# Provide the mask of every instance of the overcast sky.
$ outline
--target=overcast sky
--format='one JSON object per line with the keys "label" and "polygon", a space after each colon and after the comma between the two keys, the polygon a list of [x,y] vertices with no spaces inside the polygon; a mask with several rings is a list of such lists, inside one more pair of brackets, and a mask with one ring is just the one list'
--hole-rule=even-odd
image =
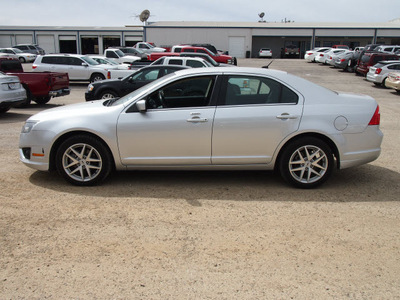
{"label": "overcast sky", "polygon": [[337,0],[333,1],[297,0],[203,0],[190,1],[172,0],[144,0],[138,1],[112,0],[0,0],[1,13],[0,18],[0,25],[31,26],[112,26],[141,25],[138,15],[146,8],[151,12],[149,22],[166,21],[217,21],[256,22],[260,19],[258,13],[265,12],[264,20],[268,22],[280,22],[285,19],[297,22],[355,22],[360,23],[387,22],[394,19],[400,18],[400,0]]}

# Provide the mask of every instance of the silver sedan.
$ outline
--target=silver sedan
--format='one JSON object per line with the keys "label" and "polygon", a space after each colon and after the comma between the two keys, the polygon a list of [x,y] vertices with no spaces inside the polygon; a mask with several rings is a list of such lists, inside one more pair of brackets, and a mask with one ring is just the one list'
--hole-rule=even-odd
{"label": "silver sedan", "polygon": [[374,99],[368,96],[338,93],[282,71],[263,69],[233,67],[231,68],[206,68],[177,71],[151,83],[121,98],[81,103],[47,110],[30,117],[22,128],[19,147],[20,159],[25,165],[38,170],[57,170],[70,183],[78,185],[94,185],[104,180],[112,170],[172,170],[277,170],[288,183],[301,188],[312,188],[326,181],[335,167],[341,169],[361,165],[377,159],[380,154],[383,135],[379,128],[380,122],[379,107]]}

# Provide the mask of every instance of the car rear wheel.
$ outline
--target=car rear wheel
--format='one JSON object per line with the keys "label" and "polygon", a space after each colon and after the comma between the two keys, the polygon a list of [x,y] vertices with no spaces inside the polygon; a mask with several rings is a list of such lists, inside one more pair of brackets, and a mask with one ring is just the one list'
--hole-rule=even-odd
{"label": "car rear wheel", "polygon": [[287,183],[299,188],[313,188],[323,183],[328,179],[332,172],[334,163],[334,159],[333,154],[329,146],[325,142],[313,137],[307,137],[291,142],[283,151],[279,163],[280,174]]}
{"label": "car rear wheel", "polygon": [[104,144],[94,137],[86,135],[78,135],[69,138],[62,143],[56,154],[56,161],[57,171],[69,182],[75,185],[85,186],[94,185],[104,180],[109,174],[111,172],[113,159],[108,149]]}
{"label": "car rear wheel", "polygon": [[93,73],[90,79],[90,82],[94,82],[104,80],[105,78],[105,76],[101,74],[97,73],[94,74]]}
{"label": "car rear wheel", "polygon": [[48,103],[50,101],[51,97],[52,96],[44,96],[42,97],[38,97],[33,100],[38,104],[42,105]]}

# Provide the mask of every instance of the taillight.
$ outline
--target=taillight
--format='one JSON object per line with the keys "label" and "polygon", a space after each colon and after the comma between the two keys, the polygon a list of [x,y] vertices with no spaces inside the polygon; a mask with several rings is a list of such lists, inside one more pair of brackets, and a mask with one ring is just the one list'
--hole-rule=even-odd
{"label": "taillight", "polygon": [[111,73],[109,70],[107,73],[107,79],[111,79]]}
{"label": "taillight", "polygon": [[341,59],[340,62],[345,62],[345,59]]}
{"label": "taillight", "polygon": [[323,54],[318,55],[321,57],[322,57],[325,55]]}
{"label": "taillight", "polygon": [[380,125],[380,116],[379,105],[378,105],[373,116],[372,117],[368,125]]}
{"label": "taillight", "polygon": [[38,67],[36,65],[32,65],[32,69],[36,69]]}
{"label": "taillight", "polygon": [[380,74],[382,70],[381,68],[377,68],[375,71],[375,74]]}

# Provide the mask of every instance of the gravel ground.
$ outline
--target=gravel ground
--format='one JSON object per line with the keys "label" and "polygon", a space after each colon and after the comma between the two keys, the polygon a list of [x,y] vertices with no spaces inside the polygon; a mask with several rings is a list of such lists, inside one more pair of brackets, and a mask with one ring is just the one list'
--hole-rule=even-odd
{"label": "gravel ground", "polygon": [[[344,299],[400,299],[400,213],[399,196],[400,188],[399,131],[400,97],[395,92],[374,86],[362,78],[327,67],[292,59],[274,60],[270,68],[284,70],[335,90],[368,94],[377,99],[381,108],[381,128],[385,135],[380,158],[370,164],[336,172],[326,184],[316,190],[298,190],[288,186],[272,172],[130,172],[116,173],[101,186],[81,188],[69,185],[53,174],[31,170],[20,163],[17,152],[19,133],[23,123],[30,115],[46,108],[83,101],[87,84],[73,84],[71,95],[54,99],[44,106],[33,104],[28,108],[11,110],[0,118],[0,299]],[[264,66],[269,60],[241,59],[239,66]]]}

